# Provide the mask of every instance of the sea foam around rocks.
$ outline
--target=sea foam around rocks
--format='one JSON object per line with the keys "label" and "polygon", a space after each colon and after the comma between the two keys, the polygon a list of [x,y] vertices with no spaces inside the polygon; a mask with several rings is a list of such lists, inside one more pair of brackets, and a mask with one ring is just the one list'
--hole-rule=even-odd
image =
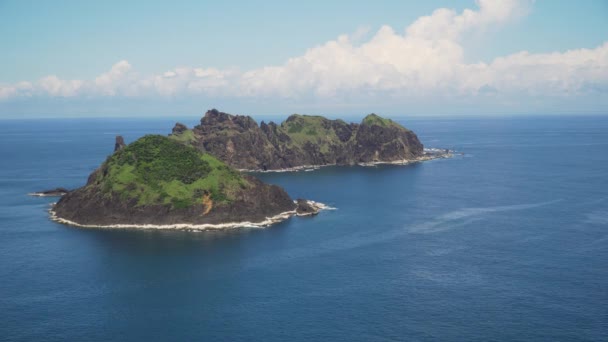
{"label": "sea foam around rocks", "polygon": [[[410,159],[397,160],[391,161],[376,161],[356,164],[356,165],[366,167],[381,165],[405,165],[437,159],[443,159],[450,158],[454,156],[455,151],[435,148],[425,148],[422,156]],[[301,171],[308,172],[317,170],[323,167],[336,166],[338,164],[332,163],[333,164],[313,165],[306,165],[289,168],[264,170],[254,169],[239,169],[238,171],[244,172],[261,173],[271,173],[294,172],[299,172]]]}
{"label": "sea foam around rocks", "polygon": [[[293,216],[306,216],[309,214],[297,214],[296,210],[288,211],[280,213],[271,217],[268,217],[264,220],[260,222],[251,222],[247,221],[239,222],[233,222],[218,224],[201,224],[181,223],[161,225],[147,224],[124,224],[102,225],[81,224],[73,221],[58,217],[53,209],[55,203],[52,203],[49,211],[50,215],[50,219],[56,222],[72,226],[84,228],[117,229],[136,229],[185,230],[193,231],[214,230],[241,228],[262,228],[267,227],[273,224],[281,222]],[[328,206],[322,203],[308,200],[307,203],[319,211],[328,210],[336,210],[336,208]]]}

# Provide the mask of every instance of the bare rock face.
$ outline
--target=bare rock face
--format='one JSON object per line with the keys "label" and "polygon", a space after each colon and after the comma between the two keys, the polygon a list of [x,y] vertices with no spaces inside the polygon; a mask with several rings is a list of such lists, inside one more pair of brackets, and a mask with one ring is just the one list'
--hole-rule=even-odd
{"label": "bare rock face", "polygon": [[65,194],[58,202],[54,208],[57,217],[84,225],[92,225],[105,226],[121,224],[151,225],[192,224],[219,224],[237,222],[261,222],[268,218],[284,212],[292,211],[297,207],[287,193],[279,186],[266,184],[253,177],[244,175],[251,187],[235,194],[235,200],[228,204],[214,205],[211,210],[202,202],[195,205],[179,208],[164,204],[139,205],[137,199],[129,199],[117,193],[104,194],[102,190],[94,184],[86,186]]}
{"label": "bare rock face", "polygon": [[126,145],[122,136],[118,135],[117,137],[116,135],[115,143],[114,152],[118,151],[124,148]]}
{"label": "bare rock face", "polygon": [[186,141],[201,150],[215,156],[232,167],[250,170],[276,170],[315,165],[348,165],[371,162],[388,162],[415,158],[423,155],[423,147],[415,133],[390,120],[371,114],[364,118],[361,124],[347,123],[342,120],[331,120],[320,116],[292,115],[280,124],[262,122],[259,126],[250,116],[232,115],[213,109],[207,112],[199,124],[191,130],[179,123],[174,127],[172,135],[179,140]]}
{"label": "bare rock face", "polygon": [[188,130],[187,126],[183,124],[178,122],[178,124],[177,122],[172,130],[172,134],[181,134]]}
{"label": "bare rock face", "polygon": [[372,121],[364,120],[362,124],[358,127],[355,140],[356,144],[354,153],[360,162],[364,162],[395,161],[415,158],[423,153],[423,146],[414,133],[394,123],[387,122],[383,125]]}
{"label": "bare rock face", "polygon": [[298,216],[310,216],[318,214],[319,210],[319,208],[313,205],[313,203],[307,200],[303,199],[297,199],[296,202],[297,205],[296,212]]}
{"label": "bare rock face", "polygon": [[253,119],[249,116],[233,115],[227,114],[214,109],[207,112],[201,120],[201,124],[195,127],[193,131],[196,138],[195,146],[201,150],[213,155],[231,166],[241,169],[246,169],[251,168],[260,169],[271,167],[272,162],[275,158],[275,149],[264,133]]}

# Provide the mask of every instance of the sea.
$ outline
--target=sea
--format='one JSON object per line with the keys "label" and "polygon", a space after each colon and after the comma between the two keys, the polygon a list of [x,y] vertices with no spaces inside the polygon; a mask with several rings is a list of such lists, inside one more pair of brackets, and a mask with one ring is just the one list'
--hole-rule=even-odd
{"label": "sea", "polygon": [[293,198],[307,198],[336,208],[312,217],[294,217],[270,227],[202,231],[74,228],[50,221],[48,208],[57,198],[30,197],[28,193],[57,187],[76,188],[85,184],[88,175],[113,151],[115,135],[123,135],[128,143],[146,134],[168,134],[177,120],[193,126],[198,118],[31,119],[0,120],[0,341],[562,341],[608,341],[608,116],[505,116],[501,117],[398,117],[394,120],[415,131],[425,146],[456,150],[455,157],[407,165],[327,167],[309,172],[267,173],[255,174],[263,180],[284,187]]}

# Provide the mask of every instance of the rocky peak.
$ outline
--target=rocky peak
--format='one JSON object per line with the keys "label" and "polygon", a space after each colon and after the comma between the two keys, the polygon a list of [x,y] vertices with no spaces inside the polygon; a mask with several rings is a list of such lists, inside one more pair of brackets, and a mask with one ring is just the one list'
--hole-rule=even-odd
{"label": "rocky peak", "polygon": [[231,115],[221,112],[216,109],[212,109],[207,111],[201,120],[201,125],[218,123],[219,122],[223,122],[229,120]]}
{"label": "rocky peak", "polygon": [[261,130],[265,132],[271,130],[273,131],[277,129],[278,125],[272,121],[266,123],[263,121],[261,121],[260,126]]}
{"label": "rocky peak", "polygon": [[357,131],[358,125],[356,124],[348,124],[345,122],[341,120],[333,120],[331,123],[333,129],[340,140],[342,142],[347,142],[352,137],[353,133]]}
{"label": "rocky peak", "polygon": [[122,136],[118,135],[115,139],[115,143],[114,152],[118,151],[125,147],[126,145]]}
{"label": "rocky peak", "polygon": [[[261,121],[260,125],[260,129],[265,133],[268,134],[271,130],[270,125],[265,123],[264,121]],[[270,124],[273,124],[271,121]]]}
{"label": "rocky peak", "polygon": [[395,123],[390,119],[383,118],[374,113],[372,113],[368,115],[362,120],[362,125],[367,125],[374,126],[372,125],[380,126],[384,126],[399,125]]}
{"label": "rocky peak", "polygon": [[201,125],[196,127],[204,131],[205,131],[210,127],[220,127],[223,129],[235,129],[242,132],[253,128],[257,128],[257,124],[254,119],[248,116],[238,115],[232,115],[227,113],[221,112],[216,109],[212,109],[207,111],[204,116],[201,120]]}
{"label": "rocky peak", "polygon": [[178,124],[177,122],[172,130],[172,134],[177,135],[181,134],[188,130],[187,126],[183,124],[178,122]]}
{"label": "rocky peak", "polygon": [[298,114],[292,114],[284,121],[287,122],[292,122],[300,120],[302,117],[302,115]]}
{"label": "rocky peak", "polygon": [[259,125],[249,116],[227,114],[214,109],[207,111],[200,124],[194,128],[193,145],[200,149],[213,155],[232,166],[240,169],[257,170],[292,168],[308,165],[326,165],[330,164],[347,165],[377,161],[391,161],[415,158],[422,155],[423,147],[415,134],[390,119],[383,118],[375,114],[368,114],[360,124],[346,122],[342,120],[331,120],[321,116],[293,114],[278,125],[271,121],[267,123],[263,121]]}

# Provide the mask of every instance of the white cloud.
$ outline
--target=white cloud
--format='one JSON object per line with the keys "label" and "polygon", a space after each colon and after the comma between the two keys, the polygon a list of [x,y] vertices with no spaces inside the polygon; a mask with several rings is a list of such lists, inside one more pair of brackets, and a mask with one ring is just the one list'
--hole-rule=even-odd
{"label": "white cloud", "polygon": [[125,60],[122,60],[117,63],[113,65],[111,69],[107,72],[100,75],[94,80],[94,84],[96,91],[104,95],[108,95],[111,96],[116,95],[119,88],[126,75],[131,71],[132,67],[129,62]]}
{"label": "white cloud", "polygon": [[357,93],[361,95],[383,93],[394,96],[411,96],[440,95],[455,96],[487,94],[517,94],[560,96],[573,94],[591,89],[606,89],[608,84],[608,42],[594,49],[582,49],[544,54],[534,54],[523,52],[495,59],[490,63],[467,64],[464,59],[464,51],[460,41],[463,35],[473,30],[482,30],[491,25],[501,24],[525,14],[529,9],[529,1],[493,1],[479,0],[479,11],[465,10],[459,14],[449,9],[438,9],[430,15],[419,18],[406,28],[405,34],[399,34],[390,27],[384,26],[368,41],[357,46],[349,36],[343,36],[307,51],[303,56],[290,59],[284,66],[263,68],[246,72],[241,80],[244,93],[253,96],[260,95],[295,96],[304,95],[311,92],[320,97],[329,97]]}
{"label": "white cloud", "polygon": [[0,84],[0,100],[12,98],[18,96],[31,96],[31,92],[33,89],[32,83],[23,81],[25,82],[19,82],[13,85],[4,86]]}
{"label": "white cloud", "polygon": [[461,81],[462,90],[473,92],[484,85],[492,86],[499,91],[515,93],[527,93],[531,95],[546,95],[553,96],[574,95],[594,89],[601,89],[608,90],[608,42],[594,49],[580,49],[572,50],[561,53],[531,54],[525,51],[503,57],[497,58],[490,64],[466,65],[464,71],[472,76]]}
{"label": "white cloud", "polygon": [[451,9],[441,8],[434,11],[432,15],[420,17],[412,24],[406,30],[408,37],[428,40],[444,40],[442,39],[457,40],[464,32],[474,29],[482,29],[489,25],[500,24],[527,13],[530,4],[528,1],[516,0],[504,0],[500,1],[492,0],[478,0],[477,3],[479,10],[475,11],[466,8],[460,15]]}
{"label": "white cloud", "polygon": [[168,72],[163,73],[163,77],[166,78],[172,78],[176,76],[177,74],[175,72],[171,71],[166,71]]}
{"label": "white cloud", "polygon": [[78,80],[60,80],[56,75],[52,75],[43,78],[37,82],[37,86],[46,93],[51,96],[64,97],[69,97],[76,96],[82,88],[85,82]]}
{"label": "white cloud", "polygon": [[595,48],[536,54],[525,51],[497,58],[490,62],[467,63],[464,59],[464,49],[460,40],[473,31],[478,32],[494,25],[500,25],[526,14],[529,10],[530,1],[502,0],[477,0],[478,10],[466,9],[460,13],[450,9],[437,9],[431,15],[418,18],[401,33],[388,26],[383,26],[368,38],[369,28],[361,28],[351,35],[341,35],[336,39],[310,49],[301,56],[291,58],[282,65],[264,67],[243,72],[233,69],[180,67],[155,75],[141,76],[134,72],[128,61],[121,61],[92,81],[62,80],[55,76],[49,76],[37,82],[0,86],[0,100],[41,94],[66,97],[82,95],[89,96],[165,96],[169,97],[199,95],[227,97],[262,97],[296,99],[315,98],[331,101],[343,97],[423,98],[427,96],[479,97],[496,96],[515,99],[522,94],[533,96],[573,96],[592,93],[608,93],[608,42]]}

